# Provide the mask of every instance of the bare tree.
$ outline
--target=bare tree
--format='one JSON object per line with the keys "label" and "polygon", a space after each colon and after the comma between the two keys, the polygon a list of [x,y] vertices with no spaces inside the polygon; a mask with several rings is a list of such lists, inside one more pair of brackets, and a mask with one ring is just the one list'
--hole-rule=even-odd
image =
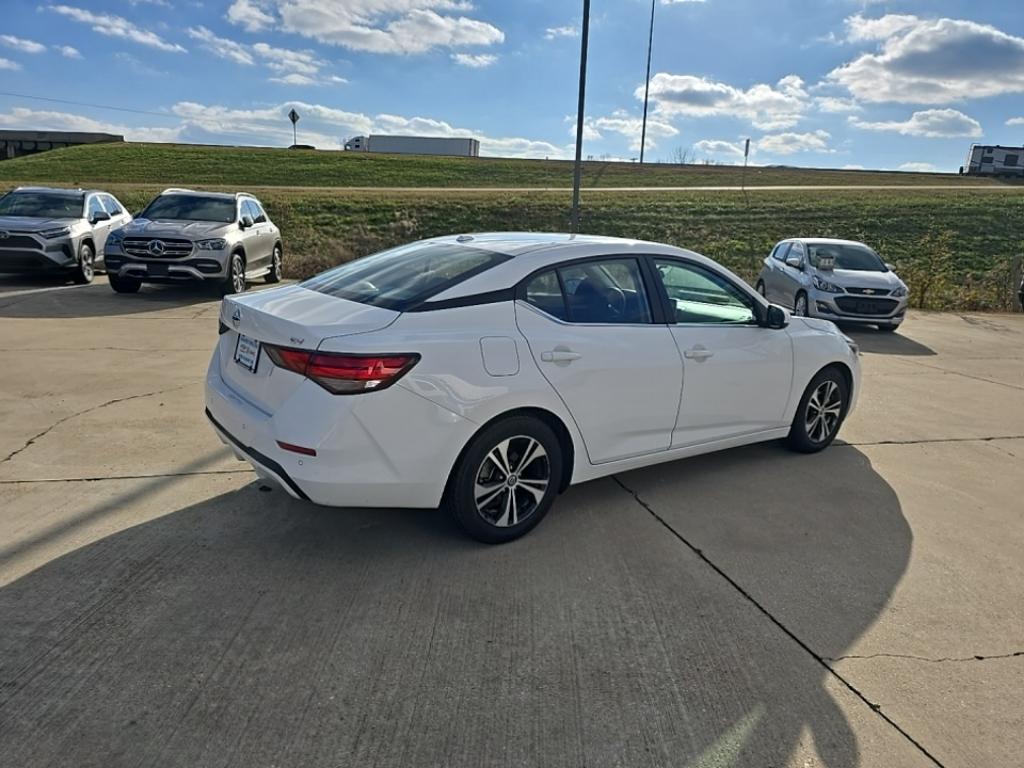
{"label": "bare tree", "polygon": [[693,159],[692,147],[688,147],[676,146],[671,152],[669,156],[670,162],[674,164],[684,165],[690,163]]}

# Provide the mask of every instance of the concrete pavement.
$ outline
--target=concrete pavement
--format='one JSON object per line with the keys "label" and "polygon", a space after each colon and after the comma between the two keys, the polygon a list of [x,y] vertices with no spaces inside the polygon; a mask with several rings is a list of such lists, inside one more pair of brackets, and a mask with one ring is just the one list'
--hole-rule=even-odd
{"label": "concrete pavement", "polygon": [[117,296],[101,280],[89,287],[34,293],[21,280],[0,290],[0,610],[0,753],[9,765],[152,766],[876,766],[1014,766],[1024,752],[1024,575],[1021,482],[1024,453],[1024,316],[912,315],[898,336],[856,332],[864,351],[865,391],[838,444],[822,454],[800,457],[768,444],[651,468],[572,488],[536,532],[511,546],[483,547],[463,538],[442,513],[323,509],[268,491],[215,438],[203,420],[201,380],[216,333],[217,302],[187,290],[146,288],[137,296]]}

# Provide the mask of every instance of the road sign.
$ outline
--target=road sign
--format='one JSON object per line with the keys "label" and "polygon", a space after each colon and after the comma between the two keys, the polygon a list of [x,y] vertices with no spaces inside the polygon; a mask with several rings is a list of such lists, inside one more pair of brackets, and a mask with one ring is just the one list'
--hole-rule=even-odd
{"label": "road sign", "polygon": [[298,113],[293,109],[291,109],[288,116],[293,125],[299,121],[300,117]]}

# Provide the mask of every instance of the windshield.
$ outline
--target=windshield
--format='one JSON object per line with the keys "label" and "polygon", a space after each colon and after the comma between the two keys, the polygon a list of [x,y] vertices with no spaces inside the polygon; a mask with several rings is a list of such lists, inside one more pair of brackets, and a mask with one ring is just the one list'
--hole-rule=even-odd
{"label": "windshield", "polygon": [[236,217],[236,205],[234,199],[191,195],[162,195],[153,200],[141,214],[140,218],[146,219],[204,221],[230,223],[234,222]]}
{"label": "windshield", "polygon": [[872,250],[866,246],[845,244],[808,244],[809,260],[813,266],[818,267],[821,260],[830,258],[834,260],[833,269],[861,271],[888,272],[888,270],[881,258]]}
{"label": "windshield", "polygon": [[333,296],[370,305],[403,311],[478,273],[497,265],[511,257],[493,252],[452,243],[415,243],[364,257],[327,271],[302,283],[303,287]]}
{"label": "windshield", "polygon": [[0,198],[0,216],[36,217],[43,218],[78,218],[82,216],[84,199],[84,195],[63,195],[51,193],[23,192],[13,192]]}

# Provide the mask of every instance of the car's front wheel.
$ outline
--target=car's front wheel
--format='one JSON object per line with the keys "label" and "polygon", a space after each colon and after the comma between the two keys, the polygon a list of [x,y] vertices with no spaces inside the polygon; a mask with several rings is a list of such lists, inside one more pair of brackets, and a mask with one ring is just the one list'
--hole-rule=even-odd
{"label": "car's front wheel", "polygon": [[137,279],[121,277],[113,273],[108,273],[108,280],[111,287],[116,293],[137,293],[140,289],[141,285],[141,281]]}
{"label": "car's front wheel", "polygon": [[79,284],[87,284],[92,282],[95,274],[94,268],[95,256],[95,252],[92,246],[87,243],[81,243],[77,265],[74,271],[74,281]]}
{"label": "car's front wheel", "polygon": [[879,325],[878,328],[879,331],[889,333],[895,333],[899,328],[901,324],[894,324],[890,325]]}
{"label": "car's front wheel", "polygon": [[270,268],[265,278],[267,283],[278,283],[282,278],[282,250],[280,244],[274,246]]}
{"label": "car's front wheel", "polygon": [[801,317],[806,317],[809,315],[808,310],[808,299],[806,294],[802,291],[797,293],[794,303],[793,315]]}
{"label": "car's front wheel", "polygon": [[455,519],[467,534],[479,541],[492,544],[508,542],[521,537],[537,525],[548,511],[558,492],[562,473],[562,455],[558,439],[550,427],[541,420],[528,416],[514,416],[495,423],[476,436],[466,450],[457,467],[450,486],[448,501]]}
{"label": "car's front wheel", "polygon": [[244,259],[240,253],[235,253],[231,255],[228,267],[228,272],[221,282],[219,288],[221,295],[227,295],[240,293],[244,292],[246,288],[245,267]]}
{"label": "car's front wheel", "polygon": [[833,366],[819,372],[812,380],[802,396],[787,439],[789,447],[799,452],[812,453],[826,448],[834,439],[845,417],[849,402],[849,392],[846,380],[840,371]]}
{"label": "car's front wheel", "polygon": [[765,286],[763,281],[758,280],[756,284],[756,290],[762,297],[766,297],[766,291]]}

